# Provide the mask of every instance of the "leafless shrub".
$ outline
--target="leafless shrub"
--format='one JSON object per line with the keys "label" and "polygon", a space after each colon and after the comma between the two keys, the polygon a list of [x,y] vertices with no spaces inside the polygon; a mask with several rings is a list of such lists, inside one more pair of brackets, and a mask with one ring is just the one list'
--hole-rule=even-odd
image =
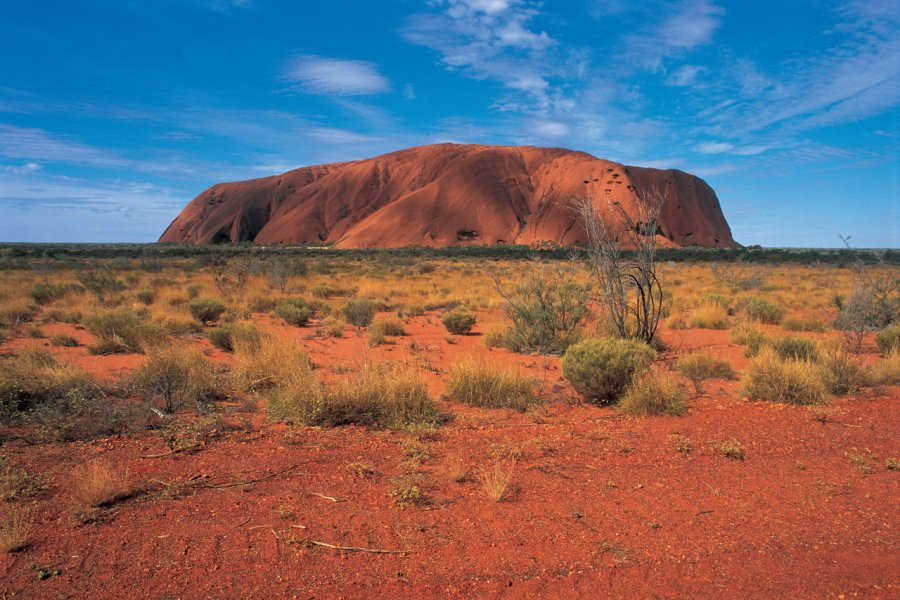
{"label": "leafless shrub", "polygon": [[[607,196],[607,207],[598,210],[592,198],[585,197],[575,200],[574,209],[583,222],[588,238],[588,263],[602,293],[602,300],[620,337],[627,339],[634,338],[650,343],[655,336],[663,310],[664,297],[661,284],[656,272],[656,236],[659,230],[658,219],[668,195],[668,188],[661,190],[655,187],[638,192],[638,210],[637,221],[617,202],[613,202]],[[634,251],[626,255],[623,246],[633,247]]]}

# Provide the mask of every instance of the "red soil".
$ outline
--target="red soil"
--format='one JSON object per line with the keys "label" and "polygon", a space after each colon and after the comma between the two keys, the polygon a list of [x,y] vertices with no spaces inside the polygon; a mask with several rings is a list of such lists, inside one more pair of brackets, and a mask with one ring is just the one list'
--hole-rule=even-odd
{"label": "red soil", "polygon": [[[897,387],[833,401],[827,419],[819,419],[807,408],[740,400],[735,382],[712,382],[705,396],[692,401],[687,417],[622,418],[614,409],[577,404],[562,379],[558,359],[483,349],[477,336],[457,337],[451,346],[435,316],[415,318],[395,345],[372,349],[351,329],[339,340],[303,339],[317,366],[352,365],[368,354],[419,364],[434,393],[440,393],[448,366],[462,354],[476,352],[526,368],[540,381],[547,404],[530,413],[474,409],[443,401],[453,421],[425,436],[355,427],[320,429],[267,424],[262,412],[250,414],[253,430],[224,431],[195,452],[141,459],[168,450],[162,438],[151,432],[89,442],[30,446],[8,441],[4,453],[51,480],[51,489],[38,505],[38,519],[27,551],[0,557],[0,589],[15,597],[103,596],[202,597],[697,597],[900,597],[898,538],[898,473],[885,468],[886,458],[897,458],[900,423]],[[75,516],[67,489],[72,467],[98,457],[128,464],[141,492],[102,511],[97,521],[83,524]],[[489,500],[476,476],[457,484],[444,473],[448,462],[459,456],[474,469],[491,465],[493,453],[518,451],[511,497],[497,504]],[[407,458],[401,443],[412,440],[427,452],[419,485],[431,501],[400,508],[390,494]],[[666,332],[667,342],[683,351],[704,347],[742,369],[746,362],[725,331]],[[138,357],[87,357],[82,348],[63,351],[91,370],[108,375],[142,360]],[[337,545],[411,551],[407,554],[374,554],[309,545],[310,539]],[[713,445],[734,438],[745,447],[746,460],[726,459]],[[161,482],[185,484],[181,498],[166,497]],[[62,571],[39,581],[32,563]],[[366,478],[347,466],[365,462],[374,472]],[[6,351],[43,341],[18,339],[3,346]],[[301,338],[310,330],[278,327],[284,335]],[[677,450],[678,439],[691,446],[689,453]]]}
{"label": "red soil", "polygon": [[736,246],[714,191],[701,179],[681,171],[626,166],[583,153],[560,149],[443,144],[411,148],[365,160],[300,168],[278,176],[212,186],[189,203],[163,234],[159,241],[206,243],[252,241],[259,244],[313,242],[329,242],[340,248],[371,247],[444,246],[505,243],[532,244],[547,242],[568,245],[586,242],[586,237],[571,208],[572,199],[589,196],[605,206],[605,198],[618,203],[638,222],[637,191],[653,188],[670,190],[660,222],[660,245]]}

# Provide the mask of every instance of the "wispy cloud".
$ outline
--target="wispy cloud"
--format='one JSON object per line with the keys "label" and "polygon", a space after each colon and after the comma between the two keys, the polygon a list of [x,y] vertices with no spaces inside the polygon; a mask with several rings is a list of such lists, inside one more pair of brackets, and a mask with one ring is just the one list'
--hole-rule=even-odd
{"label": "wispy cloud", "polygon": [[285,78],[299,85],[301,89],[309,93],[327,95],[346,96],[380,94],[390,90],[390,83],[379,71],[375,64],[367,61],[339,59],[319,56],[301,55],[291,60],[284,73]]}
{"label": "wispy cloud", "polygon": [[670,11],[663,20],[651,25],[648,29],[625,37],[626,48],[625,57],[627,61],[650,70],[656,70],[660,68],[664,59],[678,57],[699,46],[711,43],[715,32],[722,23],[725,13],[724,9],[711,0],[684,0],[664,7]]}
{"label": "wispy cloud", "polygon": [[509,89],[528,93],[542,105],[549,104],[550,79],[554,70],[550,62],[543,60],[545,51],[556,43],[546,32],[533,30],[528,23],[538,14],[535,4],[521,0],[447,0],[438,4],[443,9],[438,13],[419,14],[412,17],[400,33],[409,41],[438,51],[443,66],[477,79],[498,81]]}

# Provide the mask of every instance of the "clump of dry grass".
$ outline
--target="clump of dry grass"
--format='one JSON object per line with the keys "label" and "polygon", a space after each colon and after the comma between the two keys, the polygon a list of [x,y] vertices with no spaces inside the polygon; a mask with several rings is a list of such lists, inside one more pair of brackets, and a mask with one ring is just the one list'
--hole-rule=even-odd
{"label": "clump of dry grass", "polygon": [[299,342],[279,339],[270,334],[262,334],[257,337],[251,336],[233,338],[234,355],[236,359],[232,374],[234,385],[243,391],[254,392],[269,389],[289,381],[295,372],[309,366],[309,358]]}
{"label": "clump of dry grass", "polygon": [[660,415],[669,415],[680,416],[687,411],[684,393],[676,380],[668,374],[656,370],[652,370],[635,378],[626,390],[619,402],[620,410],[627,414],[643,416]]}
{"label": "clump of dry grass", "polygon": [[704,393],[704,383],[710,379],[718,379],[731,380],[736,378],[735,371],[727,361],[704,354],[697,353],[677,358],[675,369],[690,380],[698,397]]}
{"label": "clump of dry grass", "polygon": [[3,502],[0,506],[0,550],[7,553],[17,552],[27,547],[35,513],[35,507]]}
{"label": "clump of dry grass", "polygon": [[858,358],[847,351],[845,345],[836,340],[831,340],[820,345],[818,365],[824,385],[831,394],[840,395],[856,392],[872,383],[873,376],[870,368]]}
{"label": "clump of dry grass", "polygon": [[527,375],[518,370],[471,356],[451,366],[447,387],[447,396],[451,399],[473,406],[485,408],[510,408],[518,410],[524,410],[536,401],[532,391],[532,381]]}
{"label": "clump of dry grass", "polygon": [[220,394],[220,385],[213,367],[197,349],[180,345],[167,345],[152,348],[148,353],[147,359],[133,371],[129,378],[130,387],[147,402],[163,401],[166,412],[173,413],[187,403],[192,403],[199,406],[213,399]]}
{"label": "clump of dry grass", "polygon": [[770,349],[764,348],[759,355],[747,368],[743,390],[743,394],[751,399],[803,405],[822,404],[826,401],[826,388],[815,365],[807,361],[783,359]]}
{"label": "clump of dry grass", "polygon": [[124,467],[101,460],[97,460],[84,465],[73,472],[70,484],[72,498],[78,507],[86,509],[100,507],[128,497],[133,491],[130,472]]}
{"label": "clump of dry grass", "polygon": [[729,324],[728,317],[729,317],[727,309],[719,303],[715,302],[708,302],[702,304],[694,310],[688,323],[691,327],[707,329],[727,329]]}
{"label": "clump of dry grass", "polygon": [[874,369],[874,377],[877,382],[883,385],[900,385],[900,348],[896,348],[887,353],[883,359],[879,360]]}
{"label": "clump of dry grass", "polygon": [[448,458],[444,464],[443,471],[448,479],[456,483],[462,483],[468,479],[471,470],[469,465],[463,456],[457,454]]}
{"label": "clump of dry grass", "polygon": [[762,347],[768,342],[767,338],[765,334],[759,327],[749,322],[739,323],[739,324],[732,329],[730,337],[733,343],[746,347],[744,355],[748,357],[753,357],[757,355]]}
{"label": "clump of dry grass", "polygon": [[50,351],[44,348],[31,348],[23,351],[18,357],[0,362],[0,421],[5,415],[11,415],[18,411],[27,410],[43,404],[51,404],[57,401],[74,398],[91,398],[99,394],[100,390],[95,379],[75,365],[59,362]]}
{"label": "clump of dry grass", "polygon": [[413,369],[400,366],[368,362],[345,378],[334,383],[322,384],[308,366],[299,368],[288,378],[273,389],[268,406],[269,415],[274,419],[321,426],[336,426],[352,424],[400,428],[438,425],[444,418],[428,394],[424,381]]}
{"label": "clump of dry grass", "polygon": [[505,464],[501,460],[497,459],[491,466],[481,470],[481,478],[484,490],[491,501],[499,503],[508,497],[511,490],[511,484],[516,462],[512,460]]}

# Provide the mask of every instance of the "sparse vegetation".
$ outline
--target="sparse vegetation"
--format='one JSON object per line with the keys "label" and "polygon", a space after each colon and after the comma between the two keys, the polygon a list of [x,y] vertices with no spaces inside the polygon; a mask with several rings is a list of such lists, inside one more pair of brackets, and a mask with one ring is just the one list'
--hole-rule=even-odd
{"label": "sparse vegetation", "polygon": [[218,300],[206,298],[197,298],[190,301],[187,305],[188,310],[195,319],[206,325],[220,318],[227,308],[225,304]]}
{"label": "sparse vegetation", "polygon": [[109,504],[127,497],[133,493],[130,472],[124,467],[100,460],[95,460],[75,469],[72,473],[70,484],[70,493],[76,505],[83,509],[97,508]]}
{"label": "sparse vegetation", "polygon": [[0,551],[7,553],[17,552],[25,549],[28,544],[35,513],[35,509],[31,506],[3,503],[0,506]]}
{"label": "sparse vegetation", "polygon": [[162,400],[165,412],[172,413],[189,403],[201,411],[204,404],[219,395],[220,386],[212,367],[196,349],[177,345],[168,345],[153,348],[143,363],[134,370],[129,381],[130,387],[147,402]]}
{"label": "sparse vegetation", "polygon": [[819,354],[818,347],[815,341],[811,339],[793,336],[787,336],[770,341],[771,347],[780,358],[787,359],[809,361],[817,361]]}
{"label": "sparse vegetation", "polygon": [[274,311],[274,315],[281,319],[287,324],[302,327],[306,325],[314,312],[304,298],[295,297],[286,299],[280,302],[276,307]]}
{"label": "sparse vegetation", "polygon": [[516,461],[512,460],[505,464],[498,457],[490,467],[482,469],[481,473],[481,477],[484,490],[490,500],[498,503],[507,498],[511,490],[511,485],[513,474],[515,469]]}
{"label": "sparse vegetation", "polygon": [[367,327],[373,322],[376,311],[375,303],[371,300],[366,298],[348,300],[343,307],[343,314],[346,321],[357,328]]}
{"label": "sparse vegetation", "polygon": [[767,324],[779,324],[784,316],[785,310],[783,306],[759,296],[746,296],[739,299],[737,305],[739,309],[749,318],[755,321]]}

